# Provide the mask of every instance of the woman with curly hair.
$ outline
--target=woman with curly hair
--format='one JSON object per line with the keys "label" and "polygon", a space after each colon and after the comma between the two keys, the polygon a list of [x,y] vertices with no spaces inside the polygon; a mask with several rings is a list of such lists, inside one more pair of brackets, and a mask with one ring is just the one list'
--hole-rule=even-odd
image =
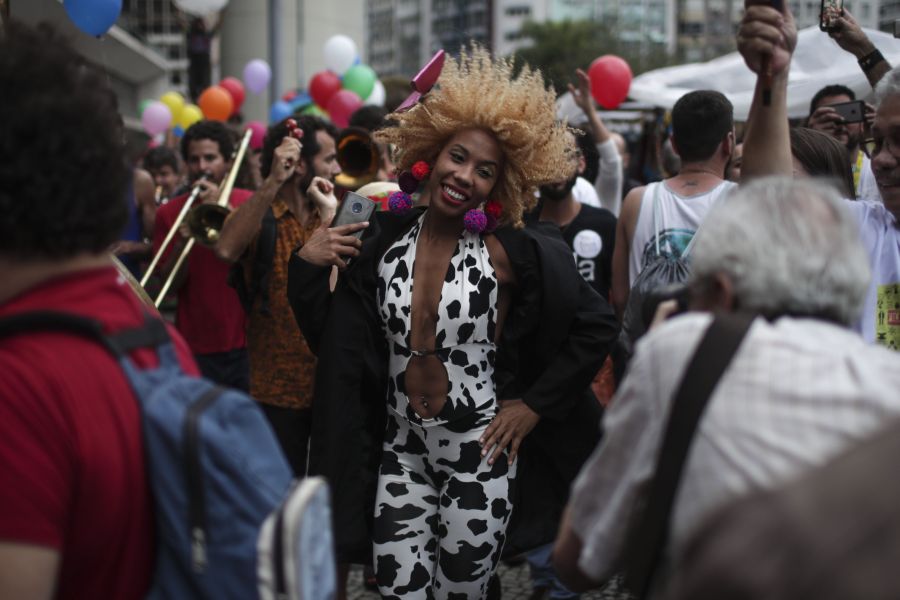
{"label": "woman with curly hair", "polygon": [[[568,177],[576,160],[566,127],[555,122],[554,98],[539,74],[526,68],[515,78],[509,61],[495,60],[478,47],[446,65],[436,87],[409,110],[392,115],[397,125],[376,134],[379,141],[396,146],[401,189],[417,185],[426,208],[412,209],[410,199],[401,193],[391,198],[392,213],[378,213],[359,242],[353,235],[363,224],[318,230],[290,261],[289,293],[297,320],[319,357],[313,412],[310,472],[324,474],[334,487],[335,532],[340,562],[368,561],[359,532],[369,531],[363,515],[370,515],[376,577],[384,598],[484,598],[505,543],[507,527],[518,496],[532,500],[534,521],[522,504],[515,508],[528,528],[515,548],[524,550],[551,541],[568,484],[597,441],[598,404],[584,394],[618,328],[610,309],[581,278],[557,229],[522,226],[522,213],[534,206],[537,186]],[[328,271],[333,264],[342,269],[334,294],[328,294]],[[379,466],[373,513],[371,483],[374,464]],[[526,470],[536,487],[524,490]],[[540,471],[550,463],[553,473]]]}

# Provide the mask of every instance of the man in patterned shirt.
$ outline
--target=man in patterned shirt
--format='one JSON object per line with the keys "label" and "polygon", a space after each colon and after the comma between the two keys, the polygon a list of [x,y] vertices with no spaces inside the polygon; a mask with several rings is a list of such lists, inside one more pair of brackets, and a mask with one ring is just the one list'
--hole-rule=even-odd
{"label": "man in patterned shirt", "polygon": [[287,301],[287,266],[290,253],[305,241],[313,231],[323,223],[329,223],[334,214],[333,179],[341,171],[336,159],[335,141],[339,132],[331,125],[316,117],[305,116],[297,119],[297,125],[303,133],[302,142],[293,136],[287,120],[273,126],[268,130],[261,158],[261,171],[265,179],[258,192],[226,220],[216,251],[219,257],[239,265],[232,273],[233,284],[240,290],[248,316],[247,342],[250,365],[250,392],[261,404],[296,475],[303,476],[306,470],[307,449],[311,428],[311,408],[315,359],[295,322]]}

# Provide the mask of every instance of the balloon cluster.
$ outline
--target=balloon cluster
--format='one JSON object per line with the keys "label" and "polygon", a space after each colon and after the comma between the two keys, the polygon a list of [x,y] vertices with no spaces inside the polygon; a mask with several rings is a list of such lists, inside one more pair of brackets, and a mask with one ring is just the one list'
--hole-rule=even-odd
{"label": "balloon cluster", "polygon": [[291,115],[296,110],[302,108],[301,113],[330,118],[335,125],[342,128],[347,126],[351,115],[364,104],[383,105],[385,100],[385,89],[372,68],[360,62],[357,47],[353,40],[344,35],[335,35],[328,39],[323,48],[323,58],[326,69],[315,73],[311,78],[308,85],[308,93],[289,91],[278,101],[273,104],[270,110],[270,122],[278,122]]}
{"label": "balloon cluster", "polygon": [[[251,61],[244,67],[243,82],[235,77],[226,77],[216,85],[206,88],[197,99],[197,104],[188,103],[182,95],[175,91],[168,91],[157,100],[143,100],[139,107],[139,115],[145,132],[152,137],[161,134],[170,129],[179,137],[185,130],[198,121],[204,119],[223,121],[238,113],[246,97],[246,90],[258,95],[265,89],[271,76],[270,66],[264,60],[256,59]],[[247,124],[248,128],[252,129],[261,146],[261,139],[265,132],[265,125],[257,120]],[[251,138],[251,147],[255,147],[253,138]]]}

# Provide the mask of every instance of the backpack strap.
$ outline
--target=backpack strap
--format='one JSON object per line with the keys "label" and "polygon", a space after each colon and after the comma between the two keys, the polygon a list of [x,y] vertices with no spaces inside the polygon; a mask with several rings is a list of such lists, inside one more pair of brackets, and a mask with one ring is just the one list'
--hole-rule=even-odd
{"label": "backpack strap", "polygon": [[270,315],[269,300],[269,286],[276,248],[277,240],[277,220],[270,205],[264,215],[256,245],[256,252],[249,266],[249,273],[245,272],[244,264],[240,261],[233,264],[229,271],[227,284],[236,290],[242,306],[247,314],[252,312],[256,297],[260,296],[260,305],[259,310],[261,314]]}
{"label": "backpack strap", "polygon": [[263,219],[257,247],[257,253],[252,267],[251,278],[251,295],[260,295],[260,312],[265,315],[271,314],[269,306],[269,286],[276,248],[277,240],[277,221],[270,206]]}
{"label": "backpack strap", "polygon": [[659,238],[660,238],[659,222],[662,220],[660,216],[660,189],[664,183],[660,182],[655,182],[648,185],[652,188],[652,194],[651,198],[652,204],[652,227],[654,238],[656,256],[660,256]]}
{"label": "backpack strap", "polygon": [[700,342],[687,367],[670,409],[668,421],[660,448],[655,471],[639,521],[634,521],[636,527],[629,535],[625,551],[626,584],[640,599],[649,596],[651,583],[668,540],[672,509],[692,440],[709,399],[717,384],[727,368],[754,320],[754,315],[742,313],[716,314]]}
{"label": "backpack strap", "polygon": [[30,311],[8,316],[0,319],[0,339],[13,336],[40,331],[52,332],[57,331],[63,332],[94,340],[102,345],[116,357],[120,357],[123,353],[106,335],[100,322],[93,319],[72,314],[53,311]]}
{"label": "backpack strap", "polygon": [[0,338],[40,331],[63,332],[91,339],[103,345],[111,354],[120,359],[137,348],[158,348],[172,342],[163,321],[146,313],[144,323],[136,328],[126,329],[111,335],[105,333],[102,324],[95,319],[57,311],[41,310],[20,313],[0,319]]}

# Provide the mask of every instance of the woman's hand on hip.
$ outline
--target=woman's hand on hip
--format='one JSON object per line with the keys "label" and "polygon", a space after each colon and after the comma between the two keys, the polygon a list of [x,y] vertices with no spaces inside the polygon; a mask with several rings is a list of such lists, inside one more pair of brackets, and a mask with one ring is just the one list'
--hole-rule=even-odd
{"label": "woman's hand on hip", "polygon": [[488,460],[488,464],[492,464],[508,447],[508,464],[512,465],[517,456],[520,445],[525,436],[536,426],[540,417],[520,399],[499,401],[500,409],[488,427],[479,441],[482,446],[482,457],[487,456],[493,447],[493,452]]}

